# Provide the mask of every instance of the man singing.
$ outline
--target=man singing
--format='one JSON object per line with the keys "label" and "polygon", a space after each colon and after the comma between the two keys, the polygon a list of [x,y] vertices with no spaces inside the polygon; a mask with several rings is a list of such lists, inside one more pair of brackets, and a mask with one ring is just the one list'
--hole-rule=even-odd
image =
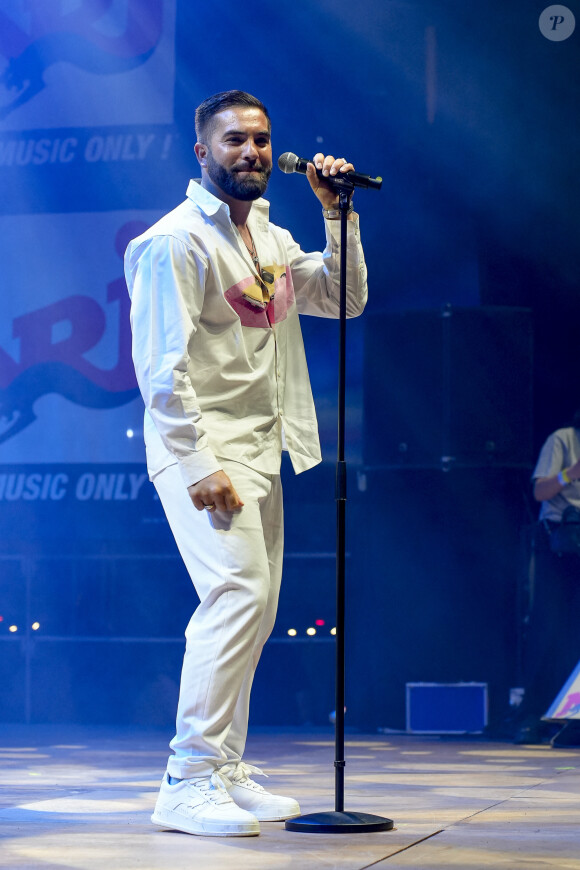
{"label": "man singing", "polygon": [[[268,112],[259,100],[243,91],[229,91],[209,97],[197,108],[195,153],[201,168],[201,181],[190,181],[185,201],[130,244],[126,256],[126,277],[132,301],[133,358],[145,407],[145,435],[148,469],[200,601],[187,627],[176,730],[152,821],[157,825],[194,834],[229,836],[258,835],[261,821],[278,821],[300,814],[297,800],[269,793],[251,777],[262,772],[243,761],[248,725],[250,689],[261,651],[274,625],[281,578],[283,547],[283,522],[280,465],[282,447],[288,450],[296,474],[320,463],[320,448],[298,314],[339,317],[339,198],[331,178],[354,169],[345,159],[316,154],[306,176],[323,212],[327,243],[324,253],[304,253],[288,232],[268,222],[268,204],[263,198],[272,169],[271,128]],[[347,316],[359,316],[366,303],[366,269],[359,238],[358,217],[350,211],[348,229]]]}

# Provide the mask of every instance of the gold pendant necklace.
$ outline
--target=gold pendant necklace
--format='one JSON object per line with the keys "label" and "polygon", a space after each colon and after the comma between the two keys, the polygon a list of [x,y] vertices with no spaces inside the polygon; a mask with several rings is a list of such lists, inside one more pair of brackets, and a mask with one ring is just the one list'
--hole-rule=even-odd
{"label": "gold pendant necklace", "polygon": [[251,249],[243,238],[244,243],[253,262],[254,266],[259,274],[261,273],[260,265],[254,241],[251,232],[248,230],[250,236],[251,244]]}
{"label": "gold pendant necklace", "polygon": [[240,235],[256,270],[258,274],[258,278],[254,284],[245,288],[244,293],[245,298],[253,304],[263,308],[267,306],[274,295],[274,288],[267,286],[274,283],[274,277],[268,272],[262,272],[253,236],[248,227],[248,232],[251,243],[250,248],[240,231]]}

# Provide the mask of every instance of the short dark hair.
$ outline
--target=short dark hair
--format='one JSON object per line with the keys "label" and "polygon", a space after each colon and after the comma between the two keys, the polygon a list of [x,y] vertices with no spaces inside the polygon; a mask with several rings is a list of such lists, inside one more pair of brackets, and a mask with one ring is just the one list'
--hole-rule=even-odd
{"label": "short dark hair", "polygon": [[268,111],[261,101],[247,92],[236,90],[232,90],[218,93],[204,100],[197,108],[195,114],[195,128],[198,141],[207,144],[207,140],[211,135],[211,131],[214,116],[228,108],[235,106],[240,106],[258,109],[263,112],[268,121],[268,129],[270,129],[271,123]]}

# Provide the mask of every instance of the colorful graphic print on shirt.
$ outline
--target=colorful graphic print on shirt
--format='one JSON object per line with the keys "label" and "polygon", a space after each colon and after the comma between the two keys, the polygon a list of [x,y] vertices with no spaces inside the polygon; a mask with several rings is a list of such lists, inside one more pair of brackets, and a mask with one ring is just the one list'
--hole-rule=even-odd
{"label": "colorful graphic print on shirt", "polygon": [[[243,326],[263,328],[267,328],[286,319],[288,311],[294,303],[295,299],[292,278],[288,267],[275,264],[261,267],[262,276],[273,276],[273,283],[264,283],[264,287],[259,284],[254,276],[250,276],[230,287],[224,294],[227,301],[239,316]],[[264,301],[261,305],[259,300],[264,298],[264,288],[269,295],[269,301]]]}

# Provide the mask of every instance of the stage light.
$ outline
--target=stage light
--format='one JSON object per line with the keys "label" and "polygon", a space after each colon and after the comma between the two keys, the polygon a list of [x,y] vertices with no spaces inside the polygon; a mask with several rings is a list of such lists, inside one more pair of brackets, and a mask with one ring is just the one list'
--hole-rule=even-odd
{"label": "stage light", "polygon": [[332,635],[336,635],[336,627],[334,627],[330,630],[330,634]]}
{"label": "stage light", "polygon": [[34,622],[31,627],[34,632],[40,628],[40,623],[38,622]]}
{"label": "stage light", "polygon": [[9,630],[12,634],[13,633],[17,632],[18,628],[16,625],[13,625],[9,626]]}
{"label": "stage light", "polygon": [[134,430],[132,429],[127,429],[126,433],[126,437],[130,439],[134,437]]}
{"label": "stage light", "polygon": [[316,630],[314,627],[310,627],[306,630],[306,634],[310,636],[312,636],[316,635]]}
{"label": "stage light", "polygon": [[315,625],[320,627],[325,625],[325,620],[323,619],[318,619],[316,620],[315,621]]}
{"label": "stage light", "polygon": [[296,629],[292,628],[290,628],[289,630],[288,628],[287,634],[292,637],[296,636],[297,634],[297,633]]}

